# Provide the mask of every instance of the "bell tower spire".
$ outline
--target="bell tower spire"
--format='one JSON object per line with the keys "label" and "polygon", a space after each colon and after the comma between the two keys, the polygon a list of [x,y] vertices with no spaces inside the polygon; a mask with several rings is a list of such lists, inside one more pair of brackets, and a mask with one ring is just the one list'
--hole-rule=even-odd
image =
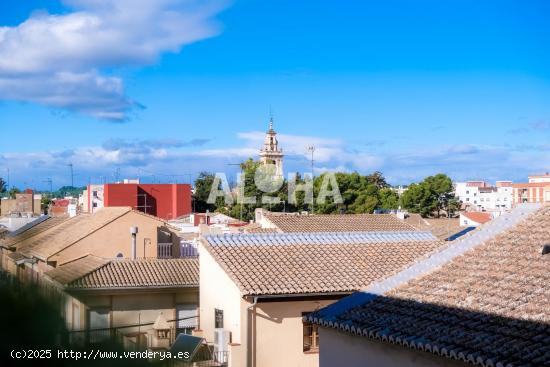
{"label": "bell tower spire", "polygon": [[267,132],[265,137],[263,146],[260,150],[260,160],[263,165],[271,164],[275,165],[276,172],[275,175],[278,178],[283,178],[283,153],[282,149],[278,145],[277,134],[273,127],[273,117],[270,112],[269,128]]}

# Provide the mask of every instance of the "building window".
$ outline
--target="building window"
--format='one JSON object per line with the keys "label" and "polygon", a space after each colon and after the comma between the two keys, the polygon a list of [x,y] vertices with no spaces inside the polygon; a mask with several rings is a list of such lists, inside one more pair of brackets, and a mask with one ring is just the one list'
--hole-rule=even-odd
{"label": "building window", "polygon": [[466,194],[469,194],[469,190],[466,190]]}
{"label": "building window", "polygon": [[188,335],[192,335],[192,331],[198,326],[198,309],[196,304],[177,304],[176,307],[177,322],[176,327],[176,335],[179,335],[181,333]]}
{"label": "building window", "polygon": [[[319,340],[318,325],[303,321],[303,352],[318,352],[319,346]],[[302,316],[306,316],[310,312],[302,313]]]}
{"label": "building window", "polygon": [[224,319],[223,310],[219,309],[215,309],[215,328],[218,328],[223,329]]}
{"label": "building window", "polygon": [[93,197],[96,198],[97,198],[98,195],[96,194],[98,194],[97,191],[93,191]]}
{"label": "building window", "polygon": [[467,203],[469,200],[469,198],[466,198]]}
{"label": "building window", "polygon": [[97,203],[95,202],[93,202],[92,207],[95,208],[97,207]]}

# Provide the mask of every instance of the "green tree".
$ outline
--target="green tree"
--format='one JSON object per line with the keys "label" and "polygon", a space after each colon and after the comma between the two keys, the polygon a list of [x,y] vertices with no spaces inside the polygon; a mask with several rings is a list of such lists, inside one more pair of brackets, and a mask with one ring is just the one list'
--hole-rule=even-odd
{"label": "green tree", "polygon": [[44,194],[42,195],[41,204],[41,212],[47,214],[47,212],[49,208],[52,203],[52,199],[49,194]]}
{"label": "green tree", "polygon": [[206,212],[207,210],[213,212],[217,209],[217,205],[207,203],[208,198],[214,181],[215,176],[213,173],[205,172],[201,172],[197,178],[194,183],[194,190],[193,199],[194,211],[200,213]]}
{"label": "green tree", "polygon": [[418,213],[425,217],[429,216],[435,209],[434,201],[432,196],[426,185],[422,183],[417,184],[411,184],[401,197],[401,203],[404,208],[414,213]]}
{"label": "green tree", "polygon": [[15,199],[15,195],[19,193],[21,193],[21,191],[16,187],[12,187],[8,192],[8,194],[11,199]]}
{"label": "green tree", "polygon": [[432,200],[434,201],[435,209],[436,214],[437,212],[437,217],[440,217],[441,210],[445,210],[447,206],[448,201],[452,198],[452,193],[453,189],[452,180],[446,175],[441,173],[425,178],[424,183],[426,185],[432,196]]}
{"label": "green tree", "polygon": [[423,181],[418,184],[414,184],[410,185],[407,191],[405,191],[401,198],[401,203],[404,208],[415,213],[419,213],[424,217],[435,215],[439,217],[443,209],[451,213],[451,208],[456,208],[456,202],[452,193],[453,189],[452,181],[446,174],[437,174],[437,175],[426,177]]}
{"label": "green tree", "polygon": [[399,197],[397,193],[398,192],[396,192],[390,188],[384,188],[380,190],[379,189],[380,207],[382,209],[387,209],[385,210],[394,209],[398,209],[399,205]]}
{"label": "green tree", "polygon": [[7,187],[6,183],[3,178],[0,177],[0,193],[5,193],[7,189]]}

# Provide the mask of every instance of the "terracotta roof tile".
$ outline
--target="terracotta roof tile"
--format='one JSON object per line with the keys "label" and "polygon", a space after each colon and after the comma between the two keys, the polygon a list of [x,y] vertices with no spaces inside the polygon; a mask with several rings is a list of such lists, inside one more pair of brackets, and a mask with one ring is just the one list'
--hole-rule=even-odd
{"label": "terracotta roof tile", "polygon": [[110,260],[91,255],[88,255],[67,263],[54,269],[45,272],[46,275],[53,280],[63,285],[65,285],[84,276],[89,273],[108,263]]}
{"label": "terracotta roof tile", "polygon": [[336,315],[336,321],[330,321],[330,326],[337,327],[349,332],[430,352],[447,357],[484,365],[537,366],[550,365],[550,254],[542,255],[542,247],[550,242],[550,207],[544,207],[511,229],[453,259],[445,265],[426,275],[415,279],[383,295]]}
{"label": "terracotta roof tile", "polygon": [[51,217],[37,224],[18,234],[14,236],[7,235],[3,240],[0,240],[0,246],[7,248],[16,246],[20,243],[47,230],[60,224],[69,219],[69,217],[63,216],[59,217]]}
{"label": "terracotta roof tile", "polygon": [[282,232],[288,233],[297,232],[357,232],[380,231],[406,231],[415,230],[415,228],[399,219],[395,216],[390,214],[355,214],[311,215],[283,214],[267,213],[263,215],[270,221]]}
{"label": "terracotta roof tile", "polygon": [[[27,256],[35,256],[44,260],[103,227],[132,210],[130,207],[109,207],[103,208],[93,215],[83,214],[77,216],[66,220],[59,224],[22,241],[17,244],[17,250]],[[160,220],[159,218],[151,217]]]}
{"label": "terracotta roof tile", "polygon": [[458,218],[422,218],[419,214],[413,213],[412,214],[408,214],[408,216],[405,220],[406,223],[411,225],[418,230],[423,231],[430,231],[433,235],[442,240],[446,239],[462,231],[465,228],[460,226],[460,222]]}
{"label": "terracotta roof tile", "polygon": [[278,234],[210,236],[202,239],[203,246],[207,249],[238,286],[243,295],[326,293],[336,292],[351,292],[362,288],[379,279],[384,278],[400,270],[417,259],[435,250],[443,244],[428,233],[410,232],[402,235],[398,232],[386,234],[368,233],[319,233],[314,235],[306,234]]}
{"label": "terracotta roof tile", "polygon": [[145,259],[119,259],[109,260],[98,258],[94,256],[88,256],[44,273],[49,277],[71,290],[86,289],[147,288],[184,287],[198,287],[199,281],[198,258],[160,259],[149,258]]}
{"label": "terracotta roof tile", "polygon": [[462,212],[461,214],[469,219],[478,223],[483,224],[488,222],[492,220],[492,216],[490,213],[482,212]]}

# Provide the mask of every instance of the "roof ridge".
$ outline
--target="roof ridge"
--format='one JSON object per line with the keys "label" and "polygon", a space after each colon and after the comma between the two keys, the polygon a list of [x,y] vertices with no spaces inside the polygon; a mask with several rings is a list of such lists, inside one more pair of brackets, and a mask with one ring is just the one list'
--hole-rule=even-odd
{"label": "roof ridge", "polygon": [[404,284],[413,279],[419,278],[449,263],[466,252],[485,243],[496,236],[508,231],[539,210],[543,205],[532,203],[519,205],[510,212],[502,215],[482,227],[479,231],[464,239],[460,239],[433,253],[426,258],[409,266],[396,274],[379,282],[375,282],[370,286],[322,309],[308,316],[308,320],[318,323],[329,324],[334,318],[350,309],[364,304]]}

